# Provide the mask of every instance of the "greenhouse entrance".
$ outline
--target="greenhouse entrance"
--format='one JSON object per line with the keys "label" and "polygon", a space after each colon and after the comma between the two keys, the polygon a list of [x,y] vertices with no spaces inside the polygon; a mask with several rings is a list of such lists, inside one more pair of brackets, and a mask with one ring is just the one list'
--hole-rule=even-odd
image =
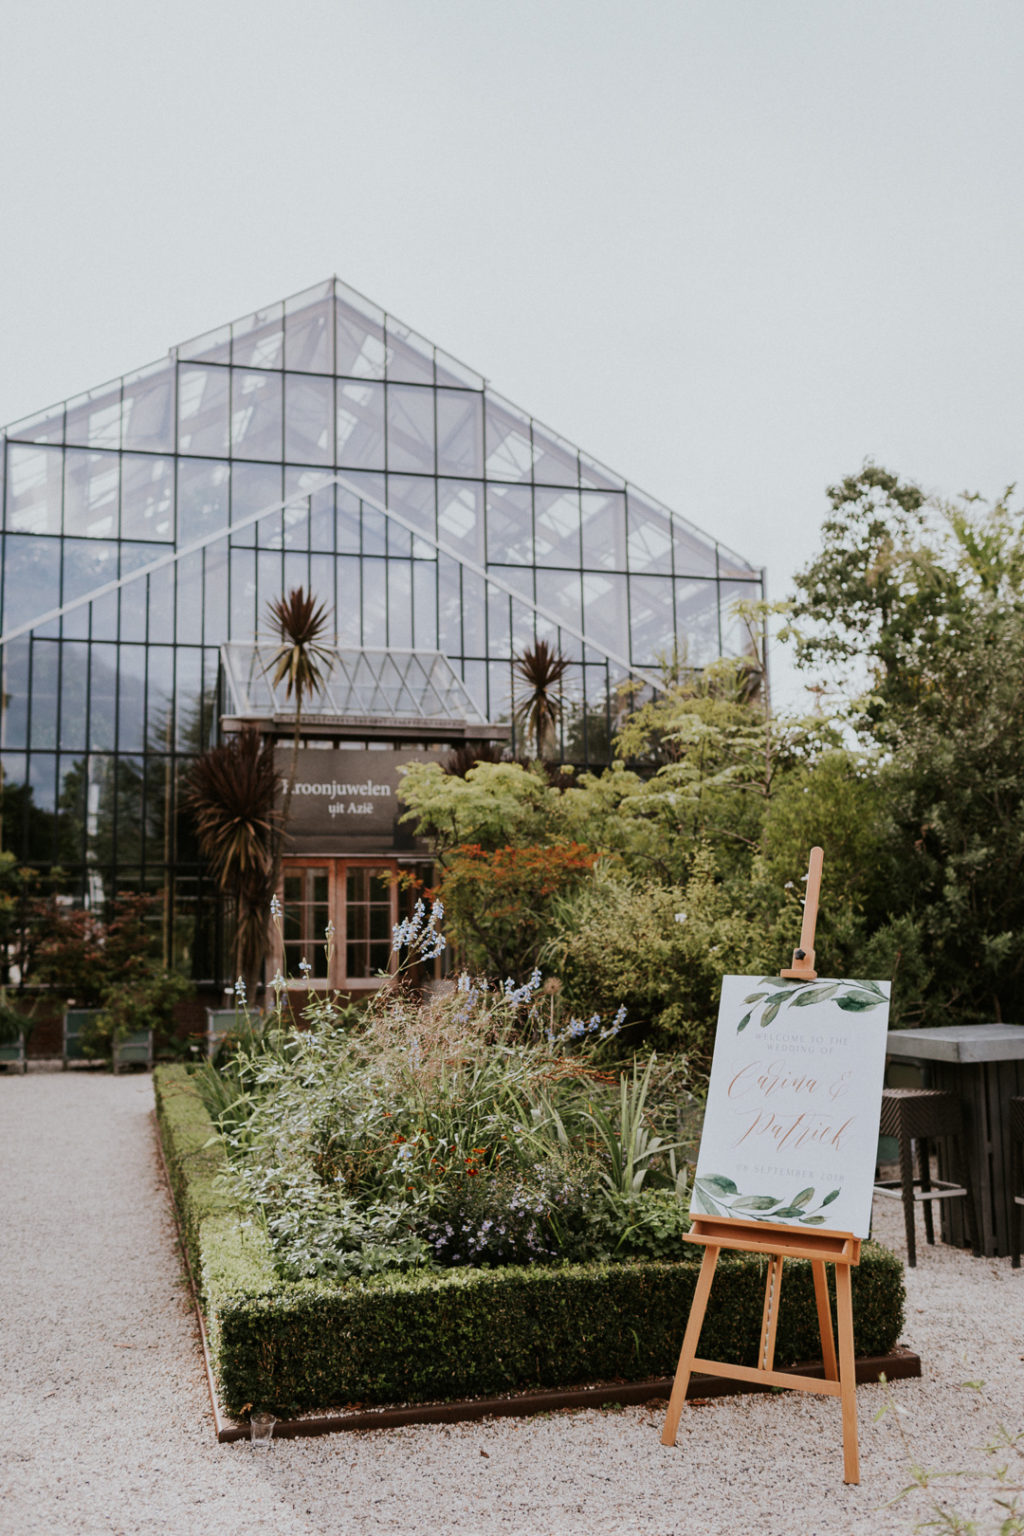
{"label": "greenhouse entrance", "polygon": [[392,932],[404,904],[397,859],[358,860],[338,858],[286,859],[284,863],[281,897],[283,916],[271,964],[294,984],[303,981],[314,988],[357,992],[374,989],[392,964]]}

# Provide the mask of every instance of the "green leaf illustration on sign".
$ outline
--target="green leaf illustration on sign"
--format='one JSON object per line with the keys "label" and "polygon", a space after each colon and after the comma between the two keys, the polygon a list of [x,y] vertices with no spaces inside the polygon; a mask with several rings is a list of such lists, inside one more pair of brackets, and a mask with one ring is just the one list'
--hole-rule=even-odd
{"label": "green leaf illustration on sign", "polygon": [[743,1000],[748,1009],[737,1025],[737,1033],[743,1032],[760,1009],[759,1027],[765,1028],[771,1025],[784,1007],[809,1007],[832,1000],[842,1012],[861,1013],[886,1005],[885,995],[876,982],[847,979],[825,982],[796,982],[787,979],[764,977],[759,980],[758,986],[763,989],[750,994]]}
{"label": "green leaf illustration on sign", "polygon": [[807,1225],[824,1225],[825,1217],[820,1214],[824,1207],[837,1199],[841,1191],[837,1189],[831,1190],[813,1210],[807,1210],[814,1203],[815,1191],[813,1187],[802,1190],[787,1201],[768,1195],[741,1194],[735,1182],[720,1173],[696,1178],[693,1187],[692,1209],[696,1212],[712,1215],[744,1215],[756,1221],[792,1221]]}

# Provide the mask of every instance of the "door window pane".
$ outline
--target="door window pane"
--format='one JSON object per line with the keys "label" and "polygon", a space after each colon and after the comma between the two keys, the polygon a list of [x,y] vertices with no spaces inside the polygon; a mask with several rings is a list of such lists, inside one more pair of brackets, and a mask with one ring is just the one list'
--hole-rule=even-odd
{"label": "door window pane", "polygon": [[346,879],[346,976],[352,979],[371,978],[388,969],[391,957],[392,901],[390,872],[385,869],[357,868],[348,868]]}
{"label": "door window pane", "polygon": [[326,931],[330,917],[329,906],[329,871],[327,867],[314,867],[285,872],[283,910],[284,971],[287,978],[299,980],[305,973],[315,980],[327,980]]}

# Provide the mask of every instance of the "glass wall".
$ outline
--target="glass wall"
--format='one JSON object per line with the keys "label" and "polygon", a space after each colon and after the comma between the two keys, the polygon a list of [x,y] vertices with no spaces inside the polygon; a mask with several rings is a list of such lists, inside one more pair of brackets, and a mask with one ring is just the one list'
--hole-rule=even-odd
{"label": "glass wall", "polygon": [[[487,719],[509,720],[515,705],[513,656],[539,638],[558,644],[570,660],[559,751],[573,762],[607,761],[617,683],[674,652],[696,667],[744,644],[729,613],[735,596],[761,596],[761,573],[493,392],[478,375],[334,279],[172,350],[167,359],[8,428],[2,439],[0,629],[7,640],[2,651],[3,845],[42,867],[59,865],[79,898],[123,887],[169,889],[181,918],[169,943],[190,944],[203,894],[190,841],[176,810],[183,771],[216,730],[219,645],[267,633],[266,604],[292,585],[306,584],[334,611],[340,644],[440,650],[449,656]],[[213,963],[192,952],[191,963],[203,975]]]}

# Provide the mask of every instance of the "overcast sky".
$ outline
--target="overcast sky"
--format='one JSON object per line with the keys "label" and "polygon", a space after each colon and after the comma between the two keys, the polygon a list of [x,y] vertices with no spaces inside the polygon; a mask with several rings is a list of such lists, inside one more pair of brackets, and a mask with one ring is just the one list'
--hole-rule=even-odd
{"label": "overcast sky", "polygon": [[0,178],[0,421],[10,421],[163,355],[169,346],[335,273],[485,375],[503,393],[768,571],[770,596],[786,595],[792,573],[815,551],[827,485],[871,458],[945,496],[967,488],[994,496],[1024,468],[1024,310],[1021,305],[1024,4],[1016,0],[295,0],[5,0],[0,58],[0,122],[5,150]]}

